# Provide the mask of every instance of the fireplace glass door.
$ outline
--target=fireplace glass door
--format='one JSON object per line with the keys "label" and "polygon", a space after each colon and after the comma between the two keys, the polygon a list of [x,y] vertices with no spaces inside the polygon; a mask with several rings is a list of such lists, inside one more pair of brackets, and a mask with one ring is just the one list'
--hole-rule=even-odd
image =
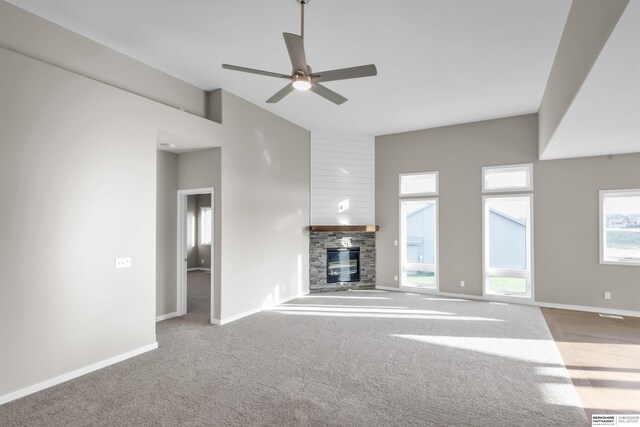
{"label": "fireplace glass door", "polygon": [[331,248],[327,249],[327,283],[348,282],[355,282],[360,281],[360,251],[358,247],[353,247],[351,248]]}

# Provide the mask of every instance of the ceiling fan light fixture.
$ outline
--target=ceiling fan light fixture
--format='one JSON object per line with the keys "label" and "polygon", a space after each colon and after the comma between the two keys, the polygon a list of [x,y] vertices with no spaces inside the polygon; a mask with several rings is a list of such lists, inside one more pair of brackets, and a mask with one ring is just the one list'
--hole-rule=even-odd
{"label": "ceiling fan light fixture", "polygon": [[305,91],[310,89],[312,85],[311,82],[311,77],[308,76],[294,75],[292,81],[292,86],[297,90],[301,91]]}

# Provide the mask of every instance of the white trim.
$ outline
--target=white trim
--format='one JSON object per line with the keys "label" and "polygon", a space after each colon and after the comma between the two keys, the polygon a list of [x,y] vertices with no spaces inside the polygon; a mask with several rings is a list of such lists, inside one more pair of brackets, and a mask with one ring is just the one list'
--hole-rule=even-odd
{"label": "white trim", "polygon": [[266,306],[246,311],[233,316],[228,317],[221,319],[214,319],[214,324],[220,325],[224,325],[248,316],[264,311],[273,309],[279,305],[283,304],[290,301],[304,296],[309,294],[309,290],[280,300],[272,305]]}
{"label": "white trim", "polygon": [[164,314],[165,315],[156,316],[156,322],[158,322],[169,319],[175,317],[179,316],[179,314],[176,310],[175,312]]}
{"label": "white trim", "polygon": [[15,391],[4,395],[0,396],[0,405],[4,404],[9,402],[48,388],[114,364],[158,348],[158,342],[154,343],[132,350],[84,367],[55,377]]}
{"label": "white trim", "polygon": [[603,265],[637,266],[640,266],[640,260],[635,259],[625,260],[606,260],[604,255],[605,249],[604,251],[605,237],[604,232],[606,228],[605,224],[606,220],[604,216],[604,201],[606,197],[611,195],[626,196],[640,196],[640,189],[623,189],[619,190],[600,190],[599,193],[599,263]]}
{"label": "white trim", "polygon": [[640,311],[623,310],[617,309],[598,307],[580,306],[576,305],[541,302],[534,301],[524,298],[518,300],[512,298],[508,300],[498,298],[494,295],[491,295],[491,298],[467,294],[463,294],[439,292],[432,290],[420,288],[406,287],[396,288],[376,285],[375,289],[387,291],[409,293],[415,293],[472,300],[488,302],[503,302],[515,304],[539,307],[552,308],[607,314],[611,314],[632,317],[640,317]]}
{"label": "white trim", "polygon": [[[439,192],[439,171],[426,171],[424,172],[420,172],[400,173],[398,176],[398,193],[400,198],[422,197],[427,196],[438,196]],[[435,192],[413,193],[402,193],[402,176],[414,176],[417,175],[435,175]]]}
{"label": "white trim", "polygon": [[[482,187],[482,193],[492,193],[515,192],[533,192],[533,163],[528,163],[526,164],[503,165],[493,166],[488,166],[482,167],[482,179],[481,183]],[[485,174],[486,170],[498,170],[500,169],[524,169],[527,173],[527,185],[524,187],[503,187],[495,189],[485,189]]]}
{"label": "white trim", "polygon": [[224,325],[240,319],[257,313],[265,309],[261,307],[259,308],[253,309],[228,317],[219,320],[219,325]]}
{"label": "white trim", "polygon": [[536,306],[537,305],[541,307],[561,309],[589,312],[603,314],[609,314],[626,316],[633,317],[640,317],[640,311],[623,310],[608,308],[581,306],[565,304],[550,303],[544,302],[536,302]]}
{"label": "white trim", "polygon": [[202,271],[211,272],[211,268],[203,268],[197,267],[199,268],[187,268],[187,272],[196,271]]}

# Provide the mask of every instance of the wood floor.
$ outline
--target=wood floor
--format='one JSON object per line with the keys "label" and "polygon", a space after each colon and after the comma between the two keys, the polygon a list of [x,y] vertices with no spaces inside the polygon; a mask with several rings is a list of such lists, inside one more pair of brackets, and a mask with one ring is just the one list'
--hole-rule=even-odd
{"label": "wood floor", "polygon": [[628,317],[621,319],[602,318],[596,313],[544,308],[542,312],[564,360],[575,387],[581,399],[589,421],[592,414],[617,414],[640,413],[640,318]]}

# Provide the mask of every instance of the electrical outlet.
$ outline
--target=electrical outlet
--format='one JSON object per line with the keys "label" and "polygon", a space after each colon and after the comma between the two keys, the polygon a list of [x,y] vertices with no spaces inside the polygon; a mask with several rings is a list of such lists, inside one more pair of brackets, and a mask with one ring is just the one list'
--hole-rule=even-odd
{"label": "electrical outlet", "polygon": [[394,240],[394,246],[397,246],[398,245],[398,241],[396,240]]}
{"label": "electrical outlet", "polygon": [[398,276],[396,275],[394,275],[394,281],[398,282],[396,281],[398,281]]}
{"label": "electrical outlet", "polygon": [[205,260],[203,259],[201,259],[201,264],[204,264]]}
{"label": "electrical outlet", "polygon": [[607,291],[605,292],[604,293],[604,299],[606,300],[610,300],[611,298],[611,292]]}
{"label": "electrical outlet", "polygon": [[130,268],[132,264],[132,262],[131,257],[124,257],[120,258],[116,258],[115,261],[115,267],[116,269],[125,268]]}
{"label": "electrical outlet", "polygon": [[460,286],[463,287],[465,287],[465,281],[463,280],[460,281]]}

